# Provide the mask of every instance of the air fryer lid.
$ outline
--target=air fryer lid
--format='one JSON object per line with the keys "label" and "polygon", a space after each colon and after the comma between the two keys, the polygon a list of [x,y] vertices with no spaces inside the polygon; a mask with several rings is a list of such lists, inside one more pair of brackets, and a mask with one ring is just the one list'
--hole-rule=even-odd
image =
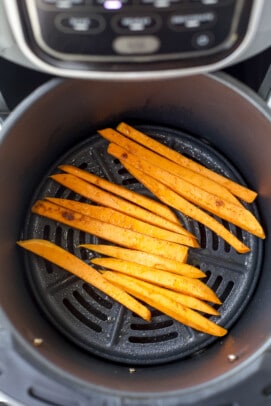
{"label": "air fryer lid", "polygon": [[[149,365],[162,363],[195,355],[214,341],[214,337],[194,331],[153,309],[151,322],[145,322],[92,287],[77,278],[42,259],[26,252],[26,270],[36,299],[55,326],[65,335],[81,347],[108,360],[133,364]],[[251,250],[247,255],[240,255],[220,238],[201,224],[193,221],[179,213],[180,217],[188,230],[197,236],[201,249],[190,249],[188,262],[206,272],[208,284],[216,293],[223,303],[218,309],[221,315],[212,319],[220,324],[229,328],[236,320],[246,306],[259,276],[261,261],[261,241],[255,237],[224,221],[224,225],[242,240]],[[107,153],[108,143],[97,134],[89,134],[88,138],[59,159],[55,166],[44,179],[32,202],[50,196],[86,201],[82,196],[78,195],[55,183],[49,176],[58,171],[57,167],[61,164],[72,164],[108,178],[112,181],[146,194],[147,192],[122,166],[119,162]],[[174,130],[163,127],[141,125],[140,129],[177,150],[237,181],[243,183],[234,167],[210,146],[203,142],[178,130]],[[88,262],[90,256],[85,250],[77,248],[79,244],[103,242],[95,237],[36,215],[32,214],[30,209],[22,239],[43,238],[53,241]],[[250,208],[256,215],[256,204]]]}
{"label": "air fryer lid", "polygon": [[[0,386],[11,393],[15,374],[20,376],[21,388],[28,388],[16,397],[28,404],[30,393],[51,393],[50,386],[58,383],[68,393],[70,389],[75,399],[83,397],[90,399],[93,404],[111,403],[135,404],[154,405],[162,400],[177,404],[196,403],[200,397],[204,406],[205,400],[238,382],[246,375],[254,373],[262,362],[253,362],[267,356],[271,333],[270,314],[270,297],[271,275],[269,271],[271,256],[270,250],[264,249],[259,279],[253,294],[247,302],[242,314],[231,327],[228,335],[209,346],[207,350],[196,356],[164,364],[145,367],[139,365],[132,374],[128,365],[120,365],[95,356],[71,342],[48,321],[33,295],[23,263],[23,254],[15,245],[26,220],[26,214],[35,193],[45,175],[62,159],[64,152],[86,140],[100,128],[113,125],[120,121],[148,123],[155,127],[165,127],[194,135],[201,146],[208,144],[225,162],[221,170],[230,171],[234,168],[232,175],[243,178],[246,184],[259,192],[257,204],[262,224],[268,237],[270,233],[271,209],[270,114],[258,97],[223,76],[198,76],[190,78],[140,83],[107,83],[75,81],[51,81],[32,95],[8,119],[3,135],[0,151],[0,186],[5,195],[0,202],[0,238],[1,278],[0,289],[2,324],[12,343],[0,355]],[[19,362],[5,362],[16,356],[25,361],[34,374],[27,374]],[[42,338],[41,345],[35,346],[35,338]],[[235,355],[235,362],[228,362],[231,354]],[[269,381],[262,379],[260,385],[267,385]],[[232,396],[222,398],[231,403]],[[269,243],[269,236],[264,243],[264,248]],[[247,391],[254,390],[253,385]],[[260,258],[257,253],[256,263]],[[99,396],[100,402],[95,402]]]}

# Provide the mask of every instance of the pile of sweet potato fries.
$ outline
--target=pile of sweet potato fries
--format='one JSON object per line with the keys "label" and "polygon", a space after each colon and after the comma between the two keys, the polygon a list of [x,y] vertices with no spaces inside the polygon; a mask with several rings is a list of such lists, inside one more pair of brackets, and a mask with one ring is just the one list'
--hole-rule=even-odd
{"label": "pile of sweet potato fries", "polygon": [[92,266],[50,241],[35,239],[23,241],[18,241],[18,245],[48,260],[81,278],[117,301],[147,321],[151,319],[150,305],[178,321],[197,330],[216,336],[224,336],[228,331],[204,315],[219,316],[219,311],[210,304],[220,305],[221,301],[213,291],[201,280],[205,275],[201,270],[187,263],[188,251],[200,247],[196,237],[186,230],[172,209],[176,209],[185,215],[209,228],[240,253],[247,253],[250,249],[213,216],[219,217],[260,238],[265,238],[264,231],[256,218],[240,201],[250,203],[255,200],[257,193],[209,169],[175,151],[125,123],[120,123],[116,130],[109,128],[100,130],[99,134],[109,141],[108,153],[118,159],[131,174],[159,199],[155,200],[109,181],[94,174],[71,165],[62,165],[58,168],[63,172],[50,177],[55,181],[96,204],[89,204],[73,200],[50,197],[35,202],[32,208],[33,213],[40,215],[91,234],[106,240],[113,244],[85,244],[81,246],[102,256],[91,259]]}

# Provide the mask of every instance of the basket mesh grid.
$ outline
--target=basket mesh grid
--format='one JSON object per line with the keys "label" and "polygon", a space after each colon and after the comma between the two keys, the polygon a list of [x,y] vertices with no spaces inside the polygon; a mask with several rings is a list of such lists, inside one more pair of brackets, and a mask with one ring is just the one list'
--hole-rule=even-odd
{"label": "basket mesh grid", "polygon": [[[217,338],[198,332],[175,321],[152,308],[152,320],[149,324],[83,281],[39,257],[25,253],[26,272],[33,292],[40,306],[57,329],[76,344],[91,353],[109,360],[134,365],[152,365],[171,361],[195,355],[213,343]],[[200,243],[201,249],[190,249],[188,262],[206,272],[206,282],[217,294],[223,303],[219,308],[220,317],[210,316],[214,321],[227,328],[233,325],[245,308],[253,292],[260,272],[261,254],[261,241],[244,231],[224,221],[222,223],[252,249],[249,253],[241,255],[237,253],[225,242],[204,226],[182,215],[177,213],[187,229],[196,235]],[[32,201],[49,196],[73,199],[87,202],[87,200],[54,182],[47,176],[58,171],[57,166],[61,164],[71,164],[87,170],[138,192],[151,196],[151,194],[128,173],[117,160],[107,154],[107,142],[94,134],[61,157],[42,182]],[[179,131],[166,128],[150,126],[138,127],[160,141],[205,165],[239,182],[244,183],[238,172],[225,158],[203,140],[198,139]],[[81,243],[105,243],[101,239],[38,216],[33,215],[29,211],[22,238],[43,238],[55,242],[87,262],[94,256],[100,256],[78,247]],[[258,216],[255,204],[249,207]]]}

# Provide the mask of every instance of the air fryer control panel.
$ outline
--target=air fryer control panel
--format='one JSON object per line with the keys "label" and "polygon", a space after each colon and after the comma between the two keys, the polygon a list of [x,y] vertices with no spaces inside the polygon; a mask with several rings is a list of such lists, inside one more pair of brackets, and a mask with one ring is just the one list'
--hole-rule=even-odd
{"label": "air fryer control panel", "polygon": [[192,66],[216,62],[231,53],[241,42],[247,31],[253,0],[17,0],[22,19],[24,31],[27,41],[33,52],[48,63],[64,68],[127,70],[138,69],[137,70]]}

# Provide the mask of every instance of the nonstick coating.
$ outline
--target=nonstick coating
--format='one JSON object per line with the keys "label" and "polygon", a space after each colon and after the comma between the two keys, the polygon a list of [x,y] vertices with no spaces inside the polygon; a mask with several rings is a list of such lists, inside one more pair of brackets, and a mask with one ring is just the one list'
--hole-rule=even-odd
{"label": "nonstick coating", "polygon": [[[246,88],[224,75],[206,75],[184,78],[144,82],[106,82],[62,80],[52,80],[36,91],[11,114],[1,134],[0,157],[0,257],[1,267],[0,280],[1,332],[6,333],[0,343],[5,347],[0,353],[0,389],[27,405],[38,404],[37,399],[47,399],[60,405],[110,405],[133,406],[190,405],[210,406],[238,404],[244,406],[244,397],[250,401],[256,393],[267,397],[270,384],[270,374],[268,358],[271,333],[270,313],[271,279],[270,265],[271,261],[270,239],[271,213],[271,127],[270,112],[262,100]],[[66,151],[87,139],[100,128],[114,125],[120,121],[145,124],[183,131],[219,153],[245,182],[250,187],[258,191],[257,207],[260,219],[267,236],[263,244],[263,252],[260,276],[254,290],[239,318],[231,327],[228,335],[222,339],[217,340],[205,350],[195,356],[159,365],[131,367],[104,360],[80,348],[68,339],[50,323],[37,303],[29,284],[24,263],[24,254],[15,243],[24,227],[29,206],[42,180]],[[236,388],[252,376],[250,385],[246,385],[246,389],[232,392],[231,388]],[[254,376],[263,364],[266,374],[258,380]],[[51,389],[61,385],[62,392]],[[67,401],[60,401],[62,394]]]}

